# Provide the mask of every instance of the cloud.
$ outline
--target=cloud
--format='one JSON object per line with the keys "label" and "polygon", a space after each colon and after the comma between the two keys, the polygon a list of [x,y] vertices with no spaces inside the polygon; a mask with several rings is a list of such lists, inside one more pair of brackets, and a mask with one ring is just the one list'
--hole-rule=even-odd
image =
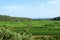
{"label": "cloud", "polygon": [[60,7],[60,0],[51,0],[44,3],[41,3],[40,6],[45,7]]}
{"label": "cloud", "polygon": [[58,14],[59,16],[60,14],[60,7],[53,7],[59,5],[60,5],[60,1],[55,0],[51,1],[53,0],[49,1],[45,1],[40,3],[40,6],[38,2],[38,5],[35,5],[35,3],[32,7],[32,3],[30,6],[28,5],[23,4],[25,5],[14,5],[4,6],[0,7],[0,11],[1,13],[0,14],[4,14],[12,16],[19,16],[32,17],[49,17],[50,15],[50,17]]}
{"label": "cloud", "polygon": [[31,10],[29,11],[39,10],[40,8],[40,6],[32,6],[20,5],[12,5],[14,6],[10,6],[2,7],[0,9],[1,9],[5,11],[16,11],[14,12],[21,11],[26,11]]}
{"label": "cloud", "polygon": [[52,2],[48,2],[48,4],[51,4],[55,5],[59,4],[59,2],[53,1]]}
{"label": "cloud", "polygon": [[11,6],[1,7],[1,9],[6,10],[15,11],[22,10],[26,7],[23,6],[19,6],[21,5],[18,6],[18,5],[15,5]]}
{"label": "cloud", "polygon": [[27,7],[22,5],[12,5],[10,6],[6,6],[0,7],[0,11],[1,13],[0,14],[5,14],[3,15],[7,14],[5,15],[10,15],[13,14],[11,15],[15,14],[13,15],[17,14],[24,13],[24,9],[25,11]]}
{"label": "cloud", "polygon": [[48,4],[55,5],[59,5],[60,3],[60,2],[56,1],[50,1],[52,2],[47,2]]}
{"label": "cloud", "polygon": [[48,1],[47,4],[50,5],[56,6],[60,6],[60,0],[50,0],[52,1]]}
{"label": "cloud", "polygon": [[[39,7],[41,6],[32,6],[20,5],[12,5],[10,6],[5,6],[4,8],[4,6],[0,8],[1,13],[4,14],[12,16],[19,16],[23,17],[21,16],[29,17],[33,17],[35,15],[36,16],[41,12],[39,11],[43,9]],[[36,13],[37,13],[37,14],[36,15]]]}

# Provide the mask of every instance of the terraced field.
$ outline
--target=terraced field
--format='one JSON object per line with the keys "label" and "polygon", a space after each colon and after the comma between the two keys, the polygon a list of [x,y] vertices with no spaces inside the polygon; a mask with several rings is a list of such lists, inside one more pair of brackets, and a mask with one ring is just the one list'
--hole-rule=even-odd
{"label": "terraced field", "polygon": [[7,26],[5,27],[10,27],[10,29],[14,32],[21,33],[19,34],[26,33],[28,34],[31,33],[33,37],[34,34],[34,36],[41,35],[60,35],[60,21],[49,21],[51,20],[47,21],[46,20],[44,21],[34,21],[22,22],[0,22],[0,26],[5,26],[3,27]]}
{"label": "terraced field", "polygon": [[54,34],[56,33],[54,32],[58,32],[59,35],[60,27],[60,22],[56,21],[31,21],[29,22],[0,22],[0,26],[7,25],[5,26],[10,26],[12,30],[16,30],[14,31],[20,30],[24,30],[22,29],[28,30],[32,33],[36,33],[41,34],[41,33],[45,34],[47,31],[47,35],[49,32],[53,32],[51,34],[55,33]]}

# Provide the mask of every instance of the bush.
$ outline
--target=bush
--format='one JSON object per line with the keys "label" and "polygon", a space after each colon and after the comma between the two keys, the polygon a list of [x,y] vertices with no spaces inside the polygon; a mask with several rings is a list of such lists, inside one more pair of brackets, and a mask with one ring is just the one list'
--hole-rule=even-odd
{"label": "bush", "polygon": [[1,28],[0,29],[0,40],[22,40],[21,35],[20,34],[14,33],[7,29]]}

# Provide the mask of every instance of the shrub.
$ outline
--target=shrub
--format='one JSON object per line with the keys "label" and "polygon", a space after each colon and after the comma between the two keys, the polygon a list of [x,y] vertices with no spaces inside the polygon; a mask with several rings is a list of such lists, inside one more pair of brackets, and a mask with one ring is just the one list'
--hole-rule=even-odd
{"label": "shrub", "polygon": [[22,40],[21,35],[16,33],[11,32],[9,29],[0,28],[0,40]]}

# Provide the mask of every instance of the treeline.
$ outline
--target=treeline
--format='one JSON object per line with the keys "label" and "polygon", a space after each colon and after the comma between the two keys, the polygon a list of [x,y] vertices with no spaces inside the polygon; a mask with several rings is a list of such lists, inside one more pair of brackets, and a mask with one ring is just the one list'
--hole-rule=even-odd
{"label": "treeline", "polygon": [[29,21],[33,20],[31,21],[36,21],[47,20],[55,20],[59,21],[60,19],[60,17],[51,18],[41,19],[34,19],[30,18],[18,17],[13,17],[4,15],[0,15],[0,21],[8,21],[19,22]]}
{"label": "treeline", "polygon": [[60,15],[59,17],[51,18],[51,20],[60,21]]}
{"label": "treeline", "polygon": [[35,21],[47,20],[59,21],[60,21],[60,16],[54,18],[50,18],[38,19],[32,19]]}
{"label": "treeline", "polygon": [[27,18],[19,17],[12,17],[4,15],[0,15],[0,21],[9,21],[20,22],[28,21],[33,20],[31,18]]}

